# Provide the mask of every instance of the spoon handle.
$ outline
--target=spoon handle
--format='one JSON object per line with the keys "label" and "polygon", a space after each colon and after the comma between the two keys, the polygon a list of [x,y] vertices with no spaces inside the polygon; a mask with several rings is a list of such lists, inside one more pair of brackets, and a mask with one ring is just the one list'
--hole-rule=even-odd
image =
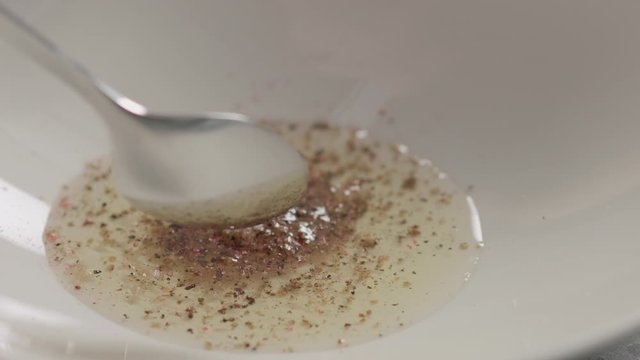
{"label": "spoon handle", "polygon": [[82,65],[66,54],[44,35],[12,11],[0,1],[0,37],[12,44],[25,55],[35,62],[55,75],[73,89],[98,111],[105,120],[111,119],[114,111],[114,105],[123,108],[122,102],[128,101],[140,107],[134,113],[140,112],[145,113],[146,109],[142,106],[121,95],[107,84],[97,79]]}

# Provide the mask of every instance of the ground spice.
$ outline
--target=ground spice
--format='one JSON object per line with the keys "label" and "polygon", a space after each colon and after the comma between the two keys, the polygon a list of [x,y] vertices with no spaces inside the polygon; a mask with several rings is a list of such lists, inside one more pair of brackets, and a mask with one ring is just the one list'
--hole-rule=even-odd
{"label": "ground spice", "polygon": [[[347,240],[354,232],[355,223],[367,209],[366,194],[359,192],[331,192],[331,176],[312,170],[307,192],[300,204],[274,219],[248,228],[228,229],[221,230],[214,227],[202,226],[186,226],[167,223],[151,219],[144,220],[151,228],[151,235],[142,245],[142,249],[152,249],[162,260],[171,259],[170,267],[184,268],[188,278],[183,282],[192,282],[185,290],[193,289],[203,279],[208,279],[212,282],[231,281],[241,277],[284,271],[295,263],[304,262],[306,258],[322,249],[326,250]],[[288,285],[280,289],[281,293],[300,288],[299,282],[291,281]],[[256,300],[248,300],[252,303]]]}
{"label": "ground spice", "polygon": [[[50,262],[70,287],[78,297],[92,296],[87,302],[133,329],[143,323],[145,333],[167,333],[178,343],[185,341],[207,349],[220,349],[294,351],[292,344],[314,347],[318,339],[324,339],[323,348],[335,346],[335,335],[342,331],[345,335],[337,344],[357,343],[382,331],[391,332],[410,318],[403,314],[417,311],[421,303],[399,301],[432,292],[415,271],[452,254],[433,259],[438,248],[467,250],[465,260],[474,249],[454,237],[457,223],[442,214],[455,199],[450,190],[430,168],[419,169],[429,162],[413,159],[404,145],[386,146],[367,139],[368,133],[362,130],[340,129],[323,122],[305,126],[275,126],[278,131],[299,131],[297,146],[310,163],[310,180],[307,194],[297,206],[270,220],[249,227],[221,229],[204,226],[184,226],[155,220],[131,208],[114,190],[109,167],[98,161],[88,165],[84,180],[78,190],[64,191],[52,213],[53,223],[48,225],[44,238]],[[90,236],[77,236],[81,232]]]}

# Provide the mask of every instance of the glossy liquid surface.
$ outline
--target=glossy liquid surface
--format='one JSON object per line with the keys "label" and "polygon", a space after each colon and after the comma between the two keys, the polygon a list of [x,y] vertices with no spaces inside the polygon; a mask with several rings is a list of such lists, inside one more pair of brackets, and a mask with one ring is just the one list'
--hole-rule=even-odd
{"label": "glossy liquid surface", "polygon": [[44,241],[51,266],[65,287],[93,309],[122,325],[166,341],[209,349],[275,352],[305,351],[329,349],[375,339],[419,321],[450,299],[469,277],[478,258],[482,243],[477,215],[469,197],[427,161],[410,156],[405,146],[382,144],[368,138],[366,131],[333,127],[326,124],[295,125],[273,123],[273,127],[297,147],[310,164],[309,191],[300,205],[269,221],[242,229],[218,229],[178,226],[155,220],[136,210],[119,195],[113,186],[108,159],[97,160],[87,165],[83,174],[64,188],[49,218]]}

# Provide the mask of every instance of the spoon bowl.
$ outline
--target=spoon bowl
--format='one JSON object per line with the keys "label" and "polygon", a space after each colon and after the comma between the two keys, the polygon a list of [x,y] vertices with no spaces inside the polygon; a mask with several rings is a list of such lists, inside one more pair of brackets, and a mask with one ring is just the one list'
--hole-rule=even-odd
{"label": "spoon bowl", "polygon": [[178,115],[156,113],[122,94],[104,82],[94,77],[84,67],[68,56],[44,36],[0,3],[0,30],[4,39],[9,40],[32,59],[56,75],[80,94],[102,117],[110,130],[112,163],[118,190],[136,207],[155,217],[178,223],[203,223],[225,226],[247,224],[284,212],[299,200],[306,188],[308,172],[306,163],[296,150],[281,137],[241,114],[224,112]]}

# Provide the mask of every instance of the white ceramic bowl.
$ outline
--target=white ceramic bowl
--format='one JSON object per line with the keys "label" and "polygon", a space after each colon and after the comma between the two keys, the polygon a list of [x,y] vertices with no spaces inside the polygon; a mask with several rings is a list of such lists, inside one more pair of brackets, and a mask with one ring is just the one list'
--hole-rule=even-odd
{"label": "white ceramic bowl", "polygon": [[[328,119],[376,128],[379,136],[408,144],[416,153],[430,158],[461,185],[473,185],[487,244],[480,264],[470,282],[451,302],[419,324],[382,339],[336,351],[286,355],[244,355],[194,351],[168,346],[125,330],[86,309],[55,282],[43,258],[40,237],[49,205],[61,183],[78,171],[84,161],[107,151],[104,127],[89,107],[59,82],[4,43],[0,45],[0,275],[0,354],[15,358],[172,358],[188,356],[232,359],[327,358],[527,359],[556,358],[589,349],[640,325],[640,242],[637,235],[640,197],[640,50],[640,2],[581,0],[553,1],[467,1],[287,0],[155,2],[150,0],[104,1],[10,1],[17,10],[103,78],[133,98],[160,110],[197,110],[242,111],[254,116],[298,120]],[[397,121],[392,128],[382,129],[378,114],[382,108]]]}

